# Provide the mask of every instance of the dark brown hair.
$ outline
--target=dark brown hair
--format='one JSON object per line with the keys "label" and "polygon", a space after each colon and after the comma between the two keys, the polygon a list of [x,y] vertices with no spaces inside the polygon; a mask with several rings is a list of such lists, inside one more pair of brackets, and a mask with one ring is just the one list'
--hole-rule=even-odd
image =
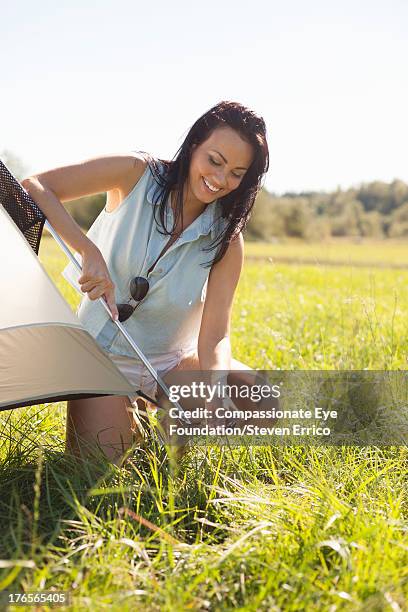
{"label": "dark brown hair", "polygon": [[[219,200],[223,218],[227,220],[226,226],[205,251],[219,249],[209,265],[213,265],[222,259],[230,243],[246,226],[252,210],[255,198],[261,187],[261,180],[269,168],[269,153],[266,135],[266,127],[263,118],[237,102],[221,101],[198,119],[190,129],[184,141],[171,161],[158,159],[165,169],[160,169],[155,158],[145,152],[151,171],[161,188],[154,203],[159,205],[159,217],[163,235],[174,235],[175,229],[183,210],[182,187],[188,178],[193,145],[198,145],[207,140],[216,128],[229,126],[238,132],[243,139],[253,146],[254,158],[238,187]],[[165,220],[166,203],[170,193],[174,189],[176,193],[174,226],[168,231]]]}

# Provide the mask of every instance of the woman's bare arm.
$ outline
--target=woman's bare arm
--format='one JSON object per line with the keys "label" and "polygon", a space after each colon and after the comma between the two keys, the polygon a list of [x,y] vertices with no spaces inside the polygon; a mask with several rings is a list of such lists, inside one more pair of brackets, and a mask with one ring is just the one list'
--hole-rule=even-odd
{"label": "woman's bare arm", "polygon": [[242,269],[244,256],[244,241],[241,233],[238,238],[231,242],[223,258],[212,267],[209,277],[206,297],[198,341],[198,354],[201,370],[230,370],[231,364],[230,328],[233,299]]}
{"label": "woman's bare arm", "polygon": [[44,213],[50,223],[63,239],[74,249],[81,254],[94,246],[61,203],[85,196],[117,189],[122,193],[130,190],[144,172],[146,162],[141,158],[130,155],[122,155],[120,156],[103,156],[91,159],[75,164],[61,167],[28,177],[21,182],[23,186]]}
{"label": "woman's bare arm", "polygon": [[122,199],[138,181],[145,170],[146,164],[143,158],[135,155],[119,155],[117,156],[103,156],[72,165],[57,168],[28,177],[21,182],[23,186],[44,213],[50,223],[67,244],[81,254],[83,260],[82,275],[79,281],[82,291],[88,293],[88,297],[93,300],[104,297],[113,315],[117,315],[115,300],[114,287],[105,262],[97,246],[87,237],[61,203],[89,195],[117,189]]}

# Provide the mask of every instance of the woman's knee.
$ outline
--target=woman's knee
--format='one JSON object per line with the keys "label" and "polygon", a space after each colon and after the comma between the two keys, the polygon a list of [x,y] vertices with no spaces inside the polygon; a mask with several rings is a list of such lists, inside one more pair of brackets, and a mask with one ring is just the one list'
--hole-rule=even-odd
{"label": "woman's knee", "polygon": [[130,411],[131,405],[128,397],[116,396],[90,398],[78,400],[71,400],[67,404],[66,439],[66,450],[76,455],[89,451],[93,448],[98,447],[110,458],[114,458],[129,447],[133,442],[133,419]]}

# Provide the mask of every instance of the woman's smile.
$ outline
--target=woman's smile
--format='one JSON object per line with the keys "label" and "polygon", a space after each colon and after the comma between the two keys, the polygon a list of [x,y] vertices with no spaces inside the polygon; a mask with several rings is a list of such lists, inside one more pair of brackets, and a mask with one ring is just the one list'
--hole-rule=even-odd
{"label": "woman's smile", "polygon": [[203,176],[203,182],[207,192],[212,193],[218,193],[221,189],[216,187],[205,178]]}

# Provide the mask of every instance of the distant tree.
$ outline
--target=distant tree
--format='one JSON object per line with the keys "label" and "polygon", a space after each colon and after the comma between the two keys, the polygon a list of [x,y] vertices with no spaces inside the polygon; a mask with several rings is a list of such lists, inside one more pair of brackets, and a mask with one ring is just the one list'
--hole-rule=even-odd
{"label": "distant tree", "polygon": [[328,213],[331,198],[331,194],[322,192],[320,193],[314,193],[309,196],[309,202],[312,209],[316,215],[327,215]]}
{"label": "distant tree", "polygon": [[281,198],[281,207],[284,217],[286,235],[301,238],[307,238],[309,227],[312,221],[312,212],[309,206],[306,198],[302,197],[296,198]]}
{"label": "distant tree", "polygon": [[358,192],[358,198],[362,203],[366,211],[376,210],[383,214],[389,214],[392,210],[398,206],[392,191],[387,183],[379,181],[375,181],[371,183],[362,185]]}
{"label": "distant tree", "polygon": [[390,224],[388,232],[389,237],[408,237],[408,200],[398,208],[394,212],[391,216]]}
{"label": "distant tree", "polygon": [[283,216],[277,206],[278,198],[270,195],[265,189],[262,189],[256,198],[253,210],[247,228],[246,237],[250,239],[267,241],[277,237],[285,235],[284,220]]}
{"label": "distant tree", "polygon": [[321,215],[319,216],[314,216],[311,220],[306,229],[304,238],[309,241],[316,241],[325,240],[331,236],[331,228],[330,219],[326,216]]}
{"label": "distant tree", "polygon": [[408,185],[402,181],[396,179],[391,183],[390,188],[391,193],[393,201],[394,208],[396,208],[408,201]]}
{"label": "distant tree", "polygon": [[384,226],[384,217],[377,211],[371,211],[369,212],[363,213],[361,220],[362,235],[366,237],[379,238],[383,238],[385,233]]}
{"label": "distant tree", "polygon": [[325,212],[331,217],[340,217],[344,215],[347,208],[350,208],[350,204],[358,201],[357,195],[356,191],[351,189],[343,192],[339,191],[335,192],[329,195],[328,204]]}
{"label": "distant tree", "polygon": [[343,191],[339,188],[332,193],[320,192],[303,192],[299,194],[288,192],[281,197],[263,190],[258,195],[246,235],[255,240],[267,240],[282,236],[290,236],[312,240],[318,240],[329,236],[380,237],[407,235],[403,225],[408,222],[401,207],[408,202],[408,184],[396,179],[390,184],[378,181]]}
{"label": "distant tree", "polygon": [[332,234],[334,236],[362,236],[364,232],[363,229],[363,221],[364,211],[361,202],[352,199],[348,200],[347,199],[343,201],[336,211],[338,213],[334,215],[331,220]]}

